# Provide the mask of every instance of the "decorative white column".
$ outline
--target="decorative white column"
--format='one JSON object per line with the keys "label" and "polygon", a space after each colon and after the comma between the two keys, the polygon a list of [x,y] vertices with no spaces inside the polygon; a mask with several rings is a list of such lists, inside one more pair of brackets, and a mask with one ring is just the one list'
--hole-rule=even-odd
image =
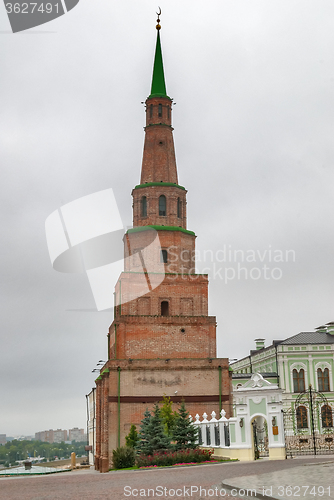
{"label": "decorative white column", "polygon": [[221,417],[219,420],[219,424],[220,440],[220,447],[224,447],[230,445],[225,443],[225,425],[228,425],[228,421],[225,416],[226,414],[226,412],[223,408],[220,413]]}
{"label": "decorative white column", "polygon": [[210,432],[211,444],[210,446],[214,447],[218,447],[217,446],[215,442],[215,426],[218,422],[216,418],[216,413],[213,411],[212,410],[211,417],[212,417],[210,423],[209,421],[210,428]]}
{"label": "decorative white column", "polygon": [[200,422],[201,428],[201,432],[203,444],[201,445],[204,447],[208,447],[207,439],[206,426],[209,422],[208,423],[207,416],[209,416],[205,413],[203,413],[203,419],[201,423]]}

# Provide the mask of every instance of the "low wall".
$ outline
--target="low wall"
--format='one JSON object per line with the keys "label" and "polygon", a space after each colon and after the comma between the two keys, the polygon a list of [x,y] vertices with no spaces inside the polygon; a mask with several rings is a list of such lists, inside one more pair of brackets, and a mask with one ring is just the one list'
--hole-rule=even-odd
{"label": "low wall", "polygon": [[[71,457],[67,459],[50,461],[51,462],[46,462],[34,463],[35,466],[50,467],[59,467],[70,466],[71,464]],[[80,466],[81,462],[86,462],[88,457],[84,456],[86,457],[76,457],[76,464]]]}

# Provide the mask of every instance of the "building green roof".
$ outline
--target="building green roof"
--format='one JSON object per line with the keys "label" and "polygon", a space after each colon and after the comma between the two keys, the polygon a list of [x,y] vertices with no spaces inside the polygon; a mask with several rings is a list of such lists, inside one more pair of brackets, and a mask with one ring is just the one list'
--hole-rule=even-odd
{"label": "building green roof", "polygon": [[334,335],[326,333],[316,332],[300,332],[300,333],[288,338],[280,343],[284,345],[313,344],[334,344]]}
{"label": "building green roof", "polygon": [[167,97],[164,73],[161,47],[160,36],[160,32],[158,28],[157,33],[157,38],[155,56],[154,61],[152,81],[151,92],[149,98],[154,97]]}

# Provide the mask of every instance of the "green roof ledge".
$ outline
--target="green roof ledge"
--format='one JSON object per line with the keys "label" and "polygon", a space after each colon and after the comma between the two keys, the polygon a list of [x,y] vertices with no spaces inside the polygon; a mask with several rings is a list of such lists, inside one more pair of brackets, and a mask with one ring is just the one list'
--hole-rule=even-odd
{"label": "green roof ledge", "polygon": [[136,185],[134,189],[139,189],[152,186],[169,186],[174,187],[184,190],[186,189],[182,186],[178,185],[174,183],[168,182],[147,182],[147,183]]}
{"label": "green roof ledge", "polygon": [[161,13],[161,8],[158,16],[156,28],[157,30],[157,38],[155,56],[154,61],[151,91],[149,98],[156,97],[166,97],[170,99],[166,92],[166,87],[164,73],[162,54],[160,38],[160,29],[161,29],[159,17]]}
{"label": "green roof ledge", "polygon": [[148,230],[153,229],[157,231],[177,231],[194,236],[196,236],[194,232],[177,226],[171,226],[151,225],[147,225],[145,226],[137,226],[133,228],[128,229],[127,233],[132,233],[144,231]]}

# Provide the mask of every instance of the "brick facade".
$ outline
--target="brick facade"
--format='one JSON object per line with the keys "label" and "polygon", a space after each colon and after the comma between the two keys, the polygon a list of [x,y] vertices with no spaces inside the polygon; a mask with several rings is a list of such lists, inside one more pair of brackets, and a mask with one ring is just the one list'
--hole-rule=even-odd
{"label": "brick facade", "polygon": [[[132,424],[139,426],[147,407],[151,409],[154,403],[162,400],[164,395],[171,397],[175,410],[183,398],[190,414],[203,413],[209,406],[218,413],[223,405],[229,418],[232,405],[231,380],[227,358],[216,358],[216,318],[208,315],[208,276],[195,274],[195,234],[187,229],[186,191],[178,182],[171,118],[172,114],[172,100],[163,93],[151,96],[146,100],[146,119],[144,151],[140,184],[133,189],[133,227],[124,237],[124,270],[115,286],[114,320],[108,332],[108,360],[96,382],[96,447],[95,468],[105,473],[111,465],[112,450],[123,444]],[[158,87],[154,81],[156,66],[153,73],[152,89]],[[159,31],[156,51],[160,50]]]}
{"label": "brick facade", "polygon": [[[193,417],[197,414],[202,415],[209,407],[218,414],[220,410],[220,402],[230,417],[231,392],[230,388],[231,382],[228,359],[177,359],[167,358],[165,359],[143,359],[139,360],[117,359],[108,361],[108,369],[97,383],[100,400],[99,412],[97,416],[97,423],[102,413],[103,417],[96,429],[103,435],[97,437],[97,443],[101,443],[97,452],[96,468],[106,472],[111,465],[110,460],[113,450],[120,444],[125,445],[125,437],[129,432],[131,424],[139,426],[146,408],[152,409],[155,402],[161,401],[164,395],[170,396],[173,403],[173,409],[177,409],[180,402],[184,399],[188,411]],[[219,389],[221,385],[221,396],[219,396]]]}

